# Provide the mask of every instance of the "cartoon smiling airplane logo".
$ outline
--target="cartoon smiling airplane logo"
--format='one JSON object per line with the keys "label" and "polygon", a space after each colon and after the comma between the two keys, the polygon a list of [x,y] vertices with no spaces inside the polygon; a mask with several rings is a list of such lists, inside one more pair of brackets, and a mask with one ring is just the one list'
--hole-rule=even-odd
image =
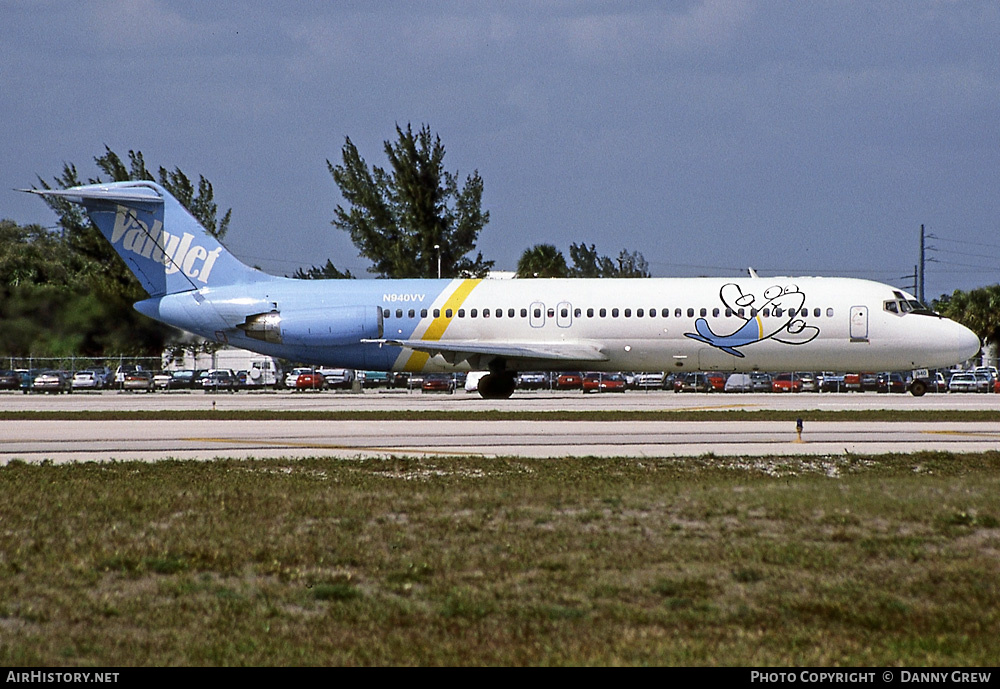
{"label": "cartoon smiling airplane logo", "polygon": [[[752,294],[744,294],[739,286],[733,283],[728,283],[720,289],[720,298],[727,308],[735,314],[750,313],[750,318],[739,316],[744,322],[737,330],[727,335],[717,335],[710,328],[705,318],[698,318],[695,323],[696,333],[684,333],[687,337],[703,342],[741,359],[745,356],[738,348],[770,339],[786,344],[797,345],[804,344],[814,339],[819,333],[819,329],[808,325],[798,317],[806,296],[795,285],[770,287],[765,290],[760,300]],[[768,317],[763,316],[764,310],[768,310]]]}

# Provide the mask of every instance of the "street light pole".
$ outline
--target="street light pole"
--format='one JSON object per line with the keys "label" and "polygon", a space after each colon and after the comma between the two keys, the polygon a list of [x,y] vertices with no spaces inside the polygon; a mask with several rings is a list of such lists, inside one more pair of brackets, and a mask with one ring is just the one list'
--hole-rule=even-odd
{"label": "street light pole", "polygon": [[435,243],[434,248],[437,253],[437,275],[438,279],[441,279],[441,260],[440,245]]}

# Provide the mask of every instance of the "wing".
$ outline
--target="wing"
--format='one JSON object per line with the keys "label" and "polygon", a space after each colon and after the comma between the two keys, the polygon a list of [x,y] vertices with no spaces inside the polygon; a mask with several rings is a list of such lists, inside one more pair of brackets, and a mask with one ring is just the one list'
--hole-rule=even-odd
{"label": "wing", "polygon": [[507,359],[519,359],[537,361],[576,362],[607,362],[609,358],[596,343],[580,342],[498,342],[471,340],[450,340],[438,341],[387,339],[370,339],[363,342],[389,346],[404,347],[427,353],[432,356],[440,354],[451,363],[477,357],[501,357]]}

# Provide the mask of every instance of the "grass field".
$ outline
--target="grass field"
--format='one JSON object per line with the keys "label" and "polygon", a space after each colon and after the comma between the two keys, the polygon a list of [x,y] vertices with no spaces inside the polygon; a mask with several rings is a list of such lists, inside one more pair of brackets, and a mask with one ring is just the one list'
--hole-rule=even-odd
{"label": "grass field", "polygon": [[837,665],[846,666],[995,665],[1000,651],[1000,453],[957,455],[941,453],[866,457],[521,460],[435,457],[417,460],[289,460],[42,465],[14,462],[0,469],[0,662],[9,666],[320,665]]}

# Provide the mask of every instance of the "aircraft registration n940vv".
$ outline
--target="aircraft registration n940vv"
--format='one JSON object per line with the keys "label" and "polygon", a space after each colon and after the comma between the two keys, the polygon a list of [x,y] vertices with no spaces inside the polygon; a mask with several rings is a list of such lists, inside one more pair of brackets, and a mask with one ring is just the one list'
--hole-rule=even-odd
{"label": "aircraft registration n940vv", "polygon": [[[154,182],[139,181],[80,186],[63,190],[25,190],[79,203],[151,295],[134,306],[145,315],[200,336],[277,357],[319,365],[368,370],[433,372],[489,370],[478,386],[483,398],[510,397],[518,370],[669,371],[714,370],[731,372],[817,370],[899,371],[948,366],[975,356],[981,345],[974,332],[927,309],[909,294],[887,285],[859,279],[803,277],[482,280],[478,279],[302,280],[272,276],[242,264],[214,239],[175,198]],[[925,391],[917,380],[913,393]]]}

